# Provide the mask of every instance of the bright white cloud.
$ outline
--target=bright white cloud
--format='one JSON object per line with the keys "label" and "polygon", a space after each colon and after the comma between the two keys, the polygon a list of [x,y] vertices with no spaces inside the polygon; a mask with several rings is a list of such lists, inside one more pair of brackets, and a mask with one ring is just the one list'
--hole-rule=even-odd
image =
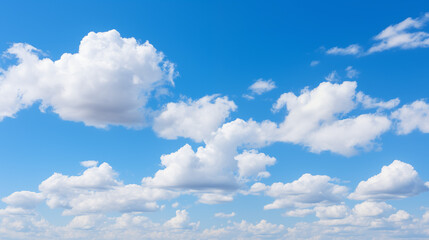
{"label": "bright white cloud", "polygon": [[274,183],[266,190],[266,194],[271,197],[275,198],[274,202],[265,206],[264,209],[273,209],[293,207],[294,208],[305,208],[318,205],[319,204],[331,204],[340,202],[344,198],[348,191],[346,187],[332,183],[333,179],[328,176],[322,175],[303,174],[299,179],[289,183],[282,183],[280,182]]}
{"label": "bright white cloud", "polygon": [[270,79],[268,80],[259,79],[249,87],[249,90],[251,90],[253,94],[261,95],[262,94],[266,92],[268,92],[276,88],[275,82]]}
{"label": "bright white cloud", "polygon": [[335,47],[331,48],[326,51],[327,54],[334,55],[356,55],[361,54],[362,50],[362,49],[359,45],[355,44],[352,44],[345,48]]}
{"label": "bright white cloud", "polygon": [[424,47],[429,47],[429,33],[421,31],[411,31],[414,29],[419,29],[424,26],[429,19],[429,13],[427,13],[419,18],[414,19],[412,18],[408,18],[401,22],[397,24],[389,26],[376,36],[374,38],[377,42],[368,50],[368,54],[379,52],[395,48],[408,49]]}
{"label": "bright white cloud", "polygon": [[242,153],[233,158],[238,161],[238,169],[240,178],[257,177],[268,177],[271,175],[266,170],[266,166],[271,166],[275,164],[276,160],[275,158],[268,156],[263,153],[258,153],[258,151],[253,149],[253,150],[246,151],[246,150]]}
{"label": "bright white cloud", "polygon": [[361,181],[354,192],[349,195],[349,198],[359,200],[372,200],[404,198],[414,196],[422,192],[429,190],[429,183],[424,183],[420,178],[418,174],[411,165],[395,159],[389,166],[383,166],[380,173],[372,177],[365,181]]}
{"label": "bright white cloud", "polygon": [[153,130],[161,137],[169,139],[175,139],[178,137],[185,137],[193,139],[198,142],[209,137],[211,133],[219,128],[219,127],[229,115],[231,111],[235,111],[237,108],[233,101],[229,101],[227,97],[219,97],[215,95],[206,96],[196,101],[189,100],[176,103],[168,103],[159,115],[154,120]]}
{"label": "bright white cloud", "polygon": [[391,212],[394,208],[390,205],[385,203],[386,202],[381,202],[365,201],[365,202],[358,204],[353,208],[353,212],[358,216],[365,217],[373,217],[377,216]]}
{"label": "bright white cloud", "polygon": [[103,163],[99,166],[94,165],[84,171],[81,175],[75,176],[67,176],[59,173],[55,173],[39,185],[40,193],[24,191],[14,193],[9,196],[2,199],[8,205],[10,211],[17,208],[26,209],[33,209],[38,204],[45,200],[47,205],[51,208],[58,208],[63,209],[63,215],[79,215],[96,214],[111,212],[140,212],[153,211],[160,208],[155,201],[177,197],[178,193],[162,189],[145,187],[140,185],[132,184],[125,185],[117,179],[117,174],[108,163]]}
{"label": "bright white cloud", "polygon": [[429,133],[429,104],[422,100],[417,100],[411,104],[402,106],[401,108],[392,113],[392,118],[398,120],[397,129],[396,129],[398,134],[407,134],[411,132],[416,129],[417,129],[424,133]]}
{"label": "bright white cloud", "polygon": [[391,123],[387,116],[380,114],[364,114],[349,118],[339,119],[339,115],[345,115],[356,108],[357,104],[355,100],[357,83],[347,81],[340,84],[325,82],[321,83],[318,87],[312,90],[304,89],[298,97],[293,93],[283,93],[273,106],[273,110],[277,110],[286,107],[288,111],[284,122],[280,124],[279,130],[280,141],[302,144],[309,147],[312,152],[330,151],[345,155],[351,155],[356,153],[357,148],[368,149],[372,146],[375,139],[390,128]]}
{"label": "bright white cloud", "polygon": [[6,53],[18,58],[18,64],[11,66],[0,74],[0,121],[5,117],[14,117],[17,112],[30,106],[40,101],[40,110],[50,109],[65,120],[82,122],[86,125],[103,128],[109,125],[120,125],[128,127],[140,127],[144,125],[144,114],[146,104],[153,90],[162,85],[172,82],[175,74],[173,64],[165,60],[163,54],[159,52],[148,42],[141,44],[134,38],[122,38],[116,30],[97,33],[91,32],[83,38],[80,44],[78,53],[73,54],[67,53],[63,54],[59,60],[54,61],[47,58],[39,59],[38,50],[28,44],[16,43]]}

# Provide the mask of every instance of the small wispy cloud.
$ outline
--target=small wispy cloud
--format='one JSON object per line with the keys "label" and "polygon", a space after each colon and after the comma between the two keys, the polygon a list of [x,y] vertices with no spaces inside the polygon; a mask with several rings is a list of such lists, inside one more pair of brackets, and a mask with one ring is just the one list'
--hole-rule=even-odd
{"label": "small wispy cloud", "polygon": [[347,78],[351,79],[356,78],[358,77],[359,73],[358,71],[351,66],[349,66],[344,70],[346,70],[346,74]]}
{"label": "small wispy cloud", "polygon": [[236,215],[235,212],[232,212],[228,214],[229,213],[218,212],[220,213],[215,213],[215,215],[213,216],[220,218],[230,218],[235,216]]}
{"label": "small wispy cloud", "polygon": [[317,60],[313,60],[315,61],[311,61],[310,66],[312,67],[316,66],[321,62]]}
{"label": "small wispy cloud", "polygon": [[266,80],[263,80],[262,78],[260,79],[259,79],[249,87],[249,90],[251,90],[253,94],[260,95],[267,92],[272,90],[275,88],[276,88],[275,82],[270,79]]}
{"label": "small wispy cloud", "polygon": [[335,46],[327,50],[325,54],[334,55],[358,55],[356,56],[369,55],[377,52],[381,52],[395,48],[404,49],[424,48],[429,47],[429,33],[424,31],[416,31],[416,29],[420,29],[425,26],[429,19],[429,12],[418,18],[407,18],[401,22],[387,27],[372,39],[376,42],[367,50],[363,50],[361,46],[357,44],[353,44],[343,48]]}
{"label": "small wispy cloud", "polygon": [[356,44],[352,44],[347,47],[343,48],[339,47],[334,47],[327,50],[326,53],[330,55],[357,55],[361,53],[363,48]]}
{"label": "small wispy cloud", "polygon": [[335,82],[339,81],[339,76],[335,70],[334,70],[325,77],[325,80],[331,82]]}

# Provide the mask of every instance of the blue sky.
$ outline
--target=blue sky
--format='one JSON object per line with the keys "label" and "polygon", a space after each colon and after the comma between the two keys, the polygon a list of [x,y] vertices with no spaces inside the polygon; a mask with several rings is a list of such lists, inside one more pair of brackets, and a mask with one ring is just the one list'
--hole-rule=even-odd
{"label": "blue sky", "polygon": [[429,4],[424,1],[403,2],[337,1],[269,1],[66,1],[5,1],[0,4],[0,133],[1,166],[0,172],[0,239],[362,239],[429,239],[429,165],[427,160],[429,136],[429,71],[427,64],[429,41]]}

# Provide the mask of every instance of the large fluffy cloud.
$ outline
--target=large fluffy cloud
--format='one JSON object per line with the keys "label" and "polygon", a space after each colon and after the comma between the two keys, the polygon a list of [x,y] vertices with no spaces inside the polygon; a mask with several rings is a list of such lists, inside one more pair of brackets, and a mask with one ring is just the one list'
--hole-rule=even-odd
{"label": "large fluffy cloud", "polygon": [[397,131],[398,134],[407,134],[411,132],[416,129],[417,129],[424,133],[429,133],[429,104],[422,100],[417,100],[411,104],[402,106],[401,108],[392,113],[392,117],[398,120]]}
{"label": "large fluffy cloud", "polygon": [[404,198],[416,195],[422,192],[429,190],[429,183],[424,183],[420,178],[418,174],[411,165],[395,159],[389,166],[383,166],[381,172],[365,181],[361,181],[354,192],[348,198],[360,200],[372,199],[374,200],[387,199]]}
{"label": "large fluffy cloud", "polygon": [[[161,156],[161,163],[165,168],[160,170],[155,173],[154,177],[148,177],[143,179],[144,185],[163,187],[179,188],[199,190],[206,189],[235,189],[239,186],[238,177],[236,173],[239,167],[234,157],[238,155],[237,148],[253,146],[258,147],[263,146],[270,142],[276,130],[276,124],[268,121],[262,123],[258,123],[254,121],[244,121],[239,118],[231,122],[226,123],[208,138],[205,141],[206,145],[194,151],[190,145],[185,145],[177,151],[166,155]],[[250,169],[250,165],[243,160],[241,173],[246,174],[253,174],[254,169]],[[263,159],[265,163],[256,165],[257,171],[262,170],[261,165],[269,165],[273,161]]]}
{"label": "large fluffy cloud", "polygon": [[152,91],[159,86],[173,82],[174,68],[172,64],[164,59],[164,55],[156,50],[149,42],[141,44],[134,38],[122,38],[116,30],[111,31],[97,33],[91,32],[83,38],[80,44],[78,53],[73,54],[67,53],[63,54],[59,60],[54,61],[48,58],[40,59],[37,49],[27,44],[16,43],[6,52],[18,59],[18,64],[0,72],[0,120],[6,117],[14,117],[18,111],[39,102],[42,111],[50,108],[64,120],[78,121],[90,126],[103,127],[110,125],[122,125],[128,127],[141,127],[144,123],[145,106]]}
{"label": "large fluffy cloud", "polygon": [[286,107],[288,111],[284,122],[280,124],[280,141],[302,144],[309,147],[312,152],[330,151],[346,155],[351,155],[355,153],[358,148],[369,148],[375,139],[390,128],[391,122],[387,117],[381,114],[364,114],[340,119],[340,117],[345,115],[357,107],[356,94],[357,83],[347,81],[340,84],[335,84],[327,82],[323,82],[316,88],[312,90],[304,89],[298,97],[292,92],[282,94],[273,107],[274,110],[279,110]]}
{"label": "large fluffy cloud", "polygon": [[154,120],[154,124],[153,128],[158,134],[161,137],[169,139],[175,139],[178,137],[187,137],[193,139],[198,142],[208,138],[213,131],[217,130],[220,125],[229,116],[230,112],[236,110],[236,105],[226,97],[219,97],[215,95],[210,96],[206,96],[196,101],[189,100],[176,103],[168,103],[163,110]]}

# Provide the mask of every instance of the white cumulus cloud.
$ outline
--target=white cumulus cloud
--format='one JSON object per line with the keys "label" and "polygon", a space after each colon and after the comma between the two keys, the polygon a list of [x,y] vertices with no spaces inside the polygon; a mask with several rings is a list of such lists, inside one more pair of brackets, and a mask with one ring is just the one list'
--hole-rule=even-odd
{"label": "white cumulus cloud", "polygon": [[396,129],[398,134],[407,134],[411,132],[416,129],[417,129],[424,133],[429,133],[429,104],[422,100],[417,100],[411,104],[405,105],[399,109],[392,113],[392,118],[398,120],[397,129]]}
{"label": "white cumulus cloud", "polygon": [[168,103],[159,115],[154,120],[153,130],[161,137],[169,139],[175,139],[178,137],[187,137],[199,142],[206,138],[222,124],[229,115],[231,111],[235,111],[237,108],[233,101],[229,101],[227,97],[219,97],[215,95],[202,97],[201,99],[194,101],[190,100],[186,101],[181,101],[177,103]]}
{"label": "white cumulus cloud", "polygon": [[63,120],[82,122],[86,125],[103,128],[109,125],[120,125],[128,127],[140,127],[144,125],[145,106],[153,90],[158,87],[172,82],[175,74],[173,64],[164,59],[164,55],[148,42],[141,44],[134,38],[122,38],[116,30],[106,32],[90,33],[81,40],[78,53],[64,53],[59,59],[54,61],[48,58],[40,59],[38,55],[39,50],[27,44],[17,43],[7,50],[7,54],[14,56],[18,59],[17,65],[10,66],[0,74],[0,120],[6,117],[14,117],[17,112],[39,102],[41,111],[49,109],[58,114]]}
{"label": "white cumulus cloud", "polygon": [[280,182],[274,183],[266,190],[266,194],[271,197],[275,198],[274,202],[265,206],[264,209],[293,208],[305,208],[318,205],[319,204],[331,204],[340,202],[344,198],[348,191],[346,187],[332,183],[333,179],[325,175],[318,175],[304,174],[298,179],[290,183],[284,183]]}
{"label": "white cumulus cloud", "polygon": [[390,165],[382,167],[381,172],[365,181],[361,181],[354,192],[349,195],[349,198],[359,200],[379,200],[403,198],[410,197],[429,190],[429,183],[424,183],[420,178],[418,174],[411,165],[395,159]]}

